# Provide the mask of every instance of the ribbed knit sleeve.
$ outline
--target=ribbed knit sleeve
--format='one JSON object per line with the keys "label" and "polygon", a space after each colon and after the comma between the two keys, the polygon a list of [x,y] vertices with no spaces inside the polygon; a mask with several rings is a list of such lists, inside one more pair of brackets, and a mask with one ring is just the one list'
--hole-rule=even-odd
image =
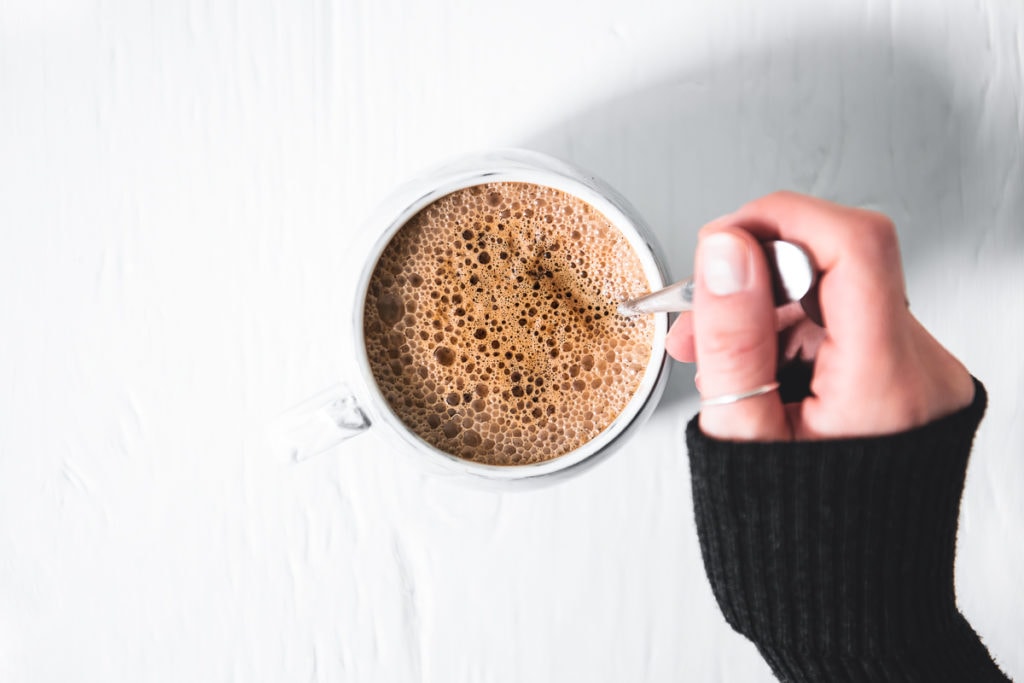
{"label": "ribbed knit sleeve", "polygon": [[974,403],[956,414],[906,432],[883,437],[795,443],[727,442],[702,435],[695,417],[687,429],[696,521],[705,567],[720,608],[732,627],[752,640],[780,680],[804,683],[890,681],[981,683],[1006,680],[955,604],[953,570],[959,505],[972,440],[987,403],[984,387],[977,380]]}

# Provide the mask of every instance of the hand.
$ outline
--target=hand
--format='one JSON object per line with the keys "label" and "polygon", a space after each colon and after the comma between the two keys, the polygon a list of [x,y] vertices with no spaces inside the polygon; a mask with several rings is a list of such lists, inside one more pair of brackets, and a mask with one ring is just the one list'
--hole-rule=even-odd
{"label": "hand", "polygon": [[[904,431],[957,411],[973,401],[974,383],[965,368],[925,330],[908,310],[896,231],[891,221],[881,214],[786,192],[769,195],[707,225],[700,231],[695,264],[696,289],[693,312],[682,314],[670,330],[666,342],[668,353],[678,360],[698,363],[698,388],[706,398],[749,390],[775,381],[779,363],[798,358],[813,363],[810,398],[784,405],[777,392],[701,409],[700,426],[706,435],[729,440],[801,440],[879,435]],[[825,328],[812,322],[795,303],[775,310],[767,264],[758,241],[784,239],[806,248],[819,272],[819,302]]]}

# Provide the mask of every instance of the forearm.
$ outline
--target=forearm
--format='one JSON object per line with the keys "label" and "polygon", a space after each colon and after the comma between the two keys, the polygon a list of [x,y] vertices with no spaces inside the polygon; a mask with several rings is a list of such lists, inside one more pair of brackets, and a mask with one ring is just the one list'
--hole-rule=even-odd
{"label": "forearm", "polygon": [[955,539],[960,498],[972,439],[985,407],[985,390],[978,384],[975,402],[963,411],[915,430],[886,437],[815,442],[749,443],[720,441],[703,436],[695,418],[687,428],[696,519],[705,566],[719,605],[731,625],[753,641],[782,681],[1007,681],[956,607],[953,580]]}

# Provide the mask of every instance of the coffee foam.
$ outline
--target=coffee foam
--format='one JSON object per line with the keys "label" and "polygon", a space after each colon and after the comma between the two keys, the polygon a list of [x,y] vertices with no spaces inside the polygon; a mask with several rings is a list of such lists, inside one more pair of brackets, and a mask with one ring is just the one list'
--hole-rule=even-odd
{"label": "coffee foam", "polygon": [[390,241],[378,261],[370,281],[364,309],[364,334],[367,353],[376,382],[395,414],[413,431],[436,448],[468,460],[497,465],[518,465],[546,461],[574,450],[597,436],[623,411],[642,381],[650,357],[654,331],[652,316],[624,318],[616,313],[616,302],[648,292],[648,284],[641,262],[622,233],[591,205],[556,189],[524,183],[493,183],[467,188],[442,197],[415,215]]}

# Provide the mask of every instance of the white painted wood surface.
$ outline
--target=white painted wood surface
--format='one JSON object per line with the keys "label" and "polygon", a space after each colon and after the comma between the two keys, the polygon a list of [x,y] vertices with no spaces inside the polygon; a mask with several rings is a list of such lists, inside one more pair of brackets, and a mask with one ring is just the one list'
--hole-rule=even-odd
{"label": "white painted wood surface", "polygon": [[1018,2],[952,0],[620,2],[518,1],[250,1],[5,0],[0,15],[0,681],[350,681],[357,682],[770,681],[754,649],[724,624],[704,578],[693,523],[682,425],[696,409],[689,368],[678,368],[660,408],[645,430],[606,463],[567,484],[523,494],[473,492],[427,476],[373,432],[326,456],[295,466],[270,451],[260,425],[277,412],[350,372],[349,279],[370,239],[359,223],[398,181],[460,152],[510,145],[540,148],[590,168],[628,196],[656,228],[680,276],[688,271],[696,230],[703,222],[769,190],[785,187],[887,211],[900,227],[913,310],[990,388],[991,406],[977,440],[963,507],[957,578],[960,605],[1010,676],[1024,680],[1024,360],[1024,99],[1024,11]]}

